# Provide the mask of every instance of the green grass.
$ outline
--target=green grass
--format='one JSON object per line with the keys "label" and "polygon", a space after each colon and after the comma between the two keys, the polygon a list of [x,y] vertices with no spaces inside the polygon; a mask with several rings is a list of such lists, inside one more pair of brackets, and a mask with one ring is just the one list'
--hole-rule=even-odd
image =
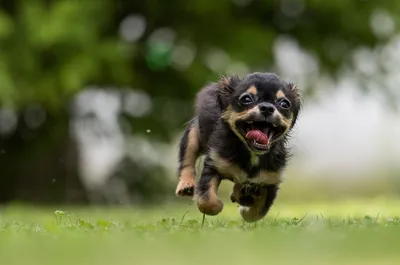
{"label": "green grass", "polygon": [[224,210],[218,217],[206,217],[205,226],[201,227],[202,216],[193,205],[171,205],[151,209],[119,208],[34,208],[13,206],[5,209],[0,213],[0,264],[20,265],[71,264],[77,265],[128,264],[366,264],[400,264],[400,217],[400,201],[378,199],[369,201],[348,201],[300,204],[277,202],[265,220],[254,224],[247,224],[242,222],[234,205],[226,202]]}

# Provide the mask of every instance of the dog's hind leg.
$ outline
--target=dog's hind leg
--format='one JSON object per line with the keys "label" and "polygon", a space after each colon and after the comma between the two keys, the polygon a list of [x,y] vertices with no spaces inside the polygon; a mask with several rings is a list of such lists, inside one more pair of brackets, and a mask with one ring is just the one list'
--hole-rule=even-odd
{"label": "dog's hind leg", "polygon": [[179,150],[179,182],[176,189],[176,195],[183,196],[193,196],[194,192],[195,184],[195,167],[196,161],[200,154],[200,139],[198,122],[197,118],[190,121],[185,131],[183,136],[180,141]]}

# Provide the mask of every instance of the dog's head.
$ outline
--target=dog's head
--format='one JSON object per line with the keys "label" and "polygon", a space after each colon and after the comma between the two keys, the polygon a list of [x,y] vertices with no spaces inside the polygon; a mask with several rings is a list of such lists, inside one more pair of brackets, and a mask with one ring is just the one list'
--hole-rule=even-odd
{"label": "dog's head", "polygon": [[299,91],[295,85],[281,80],[277,75],[269,73],[252,73],[241,79],[235,76],[231,77],[222,77],[218,85],[218,102],[222,110],[222,117],[229,125],[232,130],[248,147],[253,153],[260,154],[265,154],[274,143],[285,138],[287,134],[295,124],[301,105]]}

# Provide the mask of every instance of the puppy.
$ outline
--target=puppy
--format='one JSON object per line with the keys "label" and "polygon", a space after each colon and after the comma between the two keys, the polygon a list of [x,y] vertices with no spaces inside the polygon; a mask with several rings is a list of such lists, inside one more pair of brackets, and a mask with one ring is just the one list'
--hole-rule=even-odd
{"label": "puppy", "polygon": [[[241,78],[236,76],[228,77],[222,77],[220,81],[205,87],[197,94],[195,110],[196,115],[189,123],[180,142],[179,151],[179,174],[180,180],[175,193],[180,196],[193,196],[201,213],[209,215],[217,215],[223,210],[223,204],[218,197],[218,187],[223,179],[235,182],[231,196],[231,201],[239,203],[239,210],[243,219],[248,222],[254,222],[261,219],[267,214],[277,195],[278,190],[288,158],[288,151],[286,145],[288,135],[295,124],[301,107],[299,91],[295,85],[281,80],[277,75],[270,73],[260,73],[256,72]],[[205,155],[203,170],[197,184],[195,178],[195,162],[200,155]]]}

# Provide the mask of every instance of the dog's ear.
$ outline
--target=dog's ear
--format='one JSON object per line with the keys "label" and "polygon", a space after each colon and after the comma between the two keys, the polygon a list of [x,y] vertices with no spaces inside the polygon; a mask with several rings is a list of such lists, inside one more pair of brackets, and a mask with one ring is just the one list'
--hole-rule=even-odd
{"label": "dog's ear", "polygon": [[221,110],[223,110],[227,108],[230,102],[230,99],[235,91],[236,87],[240,81],[240,78],[237,76],[232,76],[228,77],[224,76],[221,76],[220,80],[217,84],[217,100]]}
{"label": "dog's ear", "polygon": [[298,87],[295,83],[291,82],[289,83],[288,84],[288,88],[291,92],[292,94],[293,92],[293,95],[299,98],[300,98],[300,91]]}
{"label": "dog's ear", "polygon": [[296,105],[298,105],[298,107],[301,107],[301,99],[300,90],[296,84],[291,82],[287,84],[287,86],[289,90],[292,95],[292,97],[295,101]]}
{"label": "dog's ear", "polygon": [[294,115],[293,116],[291,128],[294,126],[297,120],[298,115],[301,109],[302,105],[301,99],[300,90],[296,84],[294,83],[288,83],[288,88],[291,94],[292,94],[292,98],[294,99],[295,108],[293,112]]}

